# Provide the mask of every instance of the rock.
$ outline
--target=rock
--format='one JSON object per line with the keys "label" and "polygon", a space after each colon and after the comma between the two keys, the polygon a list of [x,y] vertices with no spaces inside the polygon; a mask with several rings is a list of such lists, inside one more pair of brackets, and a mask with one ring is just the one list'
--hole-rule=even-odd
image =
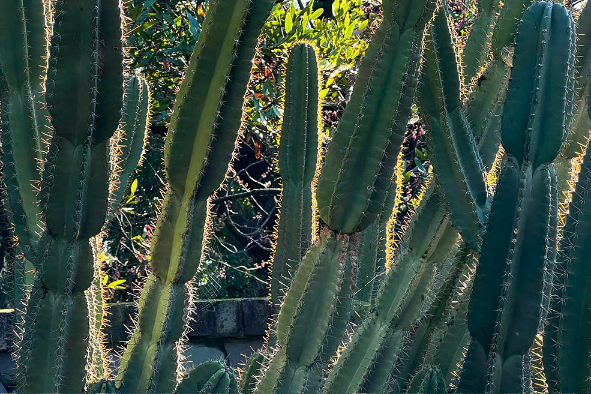
{"label": "rock", "polygon": [[235,340],[230,340],[225,342],[224,344],[229,364],[234,368],[240,367],[244,365],[246,361],[252,354],[260,349],[264,342],[263,338],[247,338],[249,339]]}
{"label": "rock", "polygon": [[216,347],[212,347],[203,345],[199,345],[189,344],[187,348],[184,353],[185,359],[185,363],[188,369],[191,369],[205,361],[215,361],[224,360],[225,356],[224,352],[220,349]]}

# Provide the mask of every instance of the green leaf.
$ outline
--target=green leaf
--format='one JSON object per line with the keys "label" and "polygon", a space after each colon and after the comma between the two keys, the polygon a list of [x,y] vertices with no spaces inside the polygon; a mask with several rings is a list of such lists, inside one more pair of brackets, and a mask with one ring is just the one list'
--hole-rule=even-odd
{"label": "green leaf", "polygon": [[354,24],[350,24],[347,28],[345,32],[345,38],[347,39],[351,38],[352,34],[353,33],[355,29],[355,25]]}
{"label": "green leaf", "polygon": [[409,171],[408,171],[403,174],[403,176],[402,183],[404,184],[408,182],[410,180],[412,173]]}
{"label": "green leaf", "polygon": [[417,148],[415,148],[415,152],[418,157],[423,161],[427,159],[426,154],[421,150]]}
{"label": "green leaf", "polygon": [[123,287],[119,286],[127,281],[125,279],[121,279],[119,280],[114,281],[109,284],[108,284],[107,288],[115,288],[119,287],[120,288],[125,288]]}
{"label": "green leaf", "polygon": [[293,22],[292,15],[291,13],[287,13],[285,23],[285,30],[288,34],[292,31],[293,27]]}
{"label": "green leaf", "polygon": [[414,160],[414,162],[418,169],[421,173],[425,173],[427,172],[423,165],[423,164],[419,158],[417,157],[415,157]]}
{"label": "green leaf", "polygon": [[134,195],[137,190],[138,184],[138,179],[136,179],[132,182],[131,189],[131,194]]}
{"label": "green leaf", "polygon": [[321,8],[319,8],[311,14],[310,19],[312,21],[316,20],[318,18],[322,15],[324,10]]}

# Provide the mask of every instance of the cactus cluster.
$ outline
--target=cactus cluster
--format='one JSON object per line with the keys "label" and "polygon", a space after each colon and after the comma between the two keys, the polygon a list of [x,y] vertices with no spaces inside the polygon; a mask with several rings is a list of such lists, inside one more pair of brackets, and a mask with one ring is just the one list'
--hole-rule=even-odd
{"label": "cactus cluster", "polygon": [[[207,218],[209,198],[218,189],[230,165],[259,34],[273,6],[273,0],[210,0],[205,22],[177,97],[165,147],[165,168],[168,186],[152,243],[151,272],[140,295],[138,316],[116,377],[90,372],[102,349],[89,343],[89,330],[100,330],[101,297],[86,296],[97,273],[90,241],[114,211],[141,156],[149,104],[148,86],[141,78],[124,75],[120,0],[71,1],[7,0],[0,5],[0,43],[3,167],[10,218],[22,254],[35,268],[34,283],[28,294],[17,356],[20,392],[130,392],[269,393],[528,392],[546,380],[549,392],[591,391],[588,270],[591,153],[584,150],[590,127],[591,3],[587,3],[577,21],[563,4],[531,0],[479,1],[477,17],[463,52],[458,54],[446,4],[439,0],[383,0],[383,18],[361,63],[347,108],[324,153],[319,150],[320,108],[320,67],[314,47],[306,42],[293,46],[285,72],[285,105],[278,162],[283,188],[271,285],[271,301],[276,311],[265,347],[249,359],[239,380],[223,362],[208,361],[187,372],[182,367],[182,347],[193,291],[190,284],[211,229]],[[392,235],[401,148],[415,99],[426,128],[434,173],[402,235]],[[576,185],[567,170],[582,157]],[[497,183],[491,186],[489,174],[499,172]]]}

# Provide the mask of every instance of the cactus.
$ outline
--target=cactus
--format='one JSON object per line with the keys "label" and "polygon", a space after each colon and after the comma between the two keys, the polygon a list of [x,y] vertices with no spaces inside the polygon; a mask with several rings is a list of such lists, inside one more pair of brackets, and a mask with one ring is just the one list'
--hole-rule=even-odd
{"label": "cactus", "polygon": [[431,18],[437,1],[429,0],[395,2],[388,0],[384,2],[384,21],[372,39],[362,63],[353,89],[352,98],[347,107],[327,150],[317,185],[317,199],[320,219],[334,231],[347,234],[361,231],[369,226],[381,212],[389,190],[395,189],[393,173],[408,120],[411,114],[411,107],[417,83],[417,76],[422,48],[424,27]]}
{"label": "cactus", "polygon": [[271,302],[275,305],[279,305],[281,296],[289,284],[299,262],[312,242],[313,232],[312,183],[314,177],[317,158],[319,122],[319,106],[318,99],[319,91],[317,55],[314,48],[308,44],[302,43],[294,46],[290,54],[286,74],[285,106],[279,151],[279,170],[283,183],[283,190],[281,200],[281,212],[278,225],[277,240],[273,262],[271,289]]}
{"label": "cactus", "polygon": [[500,0],[481,0],[477,2],[477,18],[473,24],[463,51],[464,75],[464,85],[469,86],[474,84],[474,80],[478,77],[482,69],[486,64],[489,53],[489,49],[498,12],[501,8]]}
{"label": "cactus", "polygon": [[233,372],[226,367],[222,362],[210,361],[201,364],[194,368],[178,386],[174,392],[178,394],[188,394],[192,393],[207,394],[238,394],[238,387]]}
{"label": "cactus", "polygon": [[393,368],[392,364],[379,363],[380,354],[389,347],[389,341],[393,340],[400,346],[404,329],[410,328],[426,306],[425,298],[432,283],[434,263],[444,260],[457,238],[457,232],[449,226],[450,220],[438,194],[433,188],[429,188],[424,197],[408,228],[396,259],[384,280],[376,298],[376,307],[364,320],[340,355],[329,375],[324,390],[326,392],[358,392],[364,384],[368,385],[367,379],[373,372],[374,368],[388,367]]}
{"label": "cactus", "polygon": [[152,243],[151,273],[140,296],[138,321],[121,361],[116,383],[120,392],[171,392],[176,383],[178,345],[183,333],[185,310],[185,292],[189,289],[188,284],[198,268],[205,234],[208,199],[224,179],[234,148],[237,132],[240,127],[244,97],[259,33],[273,5],[271,0],[241,1],[221,0],[210,2],[208,14],[176,101],[165,148],[165,168],[169,186]]}
{"label": "cactus", "polygon": [[29,259],[33,259],[35,243],[39,240],[40,229],[41,209],[38,203],[37,192],[41,178],[39,165],[43,163],[51,133],[49,128],[43,95],[43,81],[46,75],[48,44],[45,37],[45,15],[43,2],[31,0],[9,0],[0,4],[0,61],[3,76],[7,85],[7,109],[10,133],[3,132],[5,176],[9,198],[8,202],[10,217],[20,247]]}
{"label": "cactus", "polygon": [[[30,245],[36,249],[32,261],[39,272],[29,299],[24,324],[24,335],[18,357],[20,389],[25,392],[77,392],[82,390],[86,372],[84,367],[88,341],[88,311],[84,292],[90,285],[93,275],[93,261],[89,238],[99,233],[106,216],[108,191],[108,142],[118,126],[122,101],[123,66],[122,61],[121,18],[118,0],[80,6],[64,1],[56,1],[55,6],[55,22],[50,49],[46,99],[54,133],[46,158],[38,203],[35,196],[34,205],[38,204],[45,228],[38,242]],[[19,123],[10,118],[12,140],[24,137],[34,129],[29,126],[18,130]],[[97,51],[105,52],[100,62],[96,56]],[[16,174],[23,168],[15,162]],[[50,370],[40,374],[48,365],[52,366]],[[45,45],[39,44],[37,50],[43,49]],[[63,40],[64,35],[75,39]],[[88,73],[79,73],[82,68]]]}
{"label": "cactus", "polygon": [[147,82],[139,76],[125,77],[121,125],[114,136],[115,140],[111,148],[111,172],[109,203],[110,203],[108,217],[112,217],[116,211],[126,191],[129,180],[135,169],[141,162],[147,131],[150,102],[150,92]]}
{"label": "cactus", "polygon": [[322,234],[319,242],[308,250],[287,292],[277,319],[277,347],[267,371],[258,383],[255,393],[297,393],[303,391],[310,369],[321,348],[330,325],[331,317],[336,304],[334,301],[341,285],[343,272],[343,259],[341,254],[343,242],[327,234]]}
{"label": "cactus", "polygon": [[[297,44],[290,57],[279,163],[284,189],[271,295],[275,305],[283,298],[275,326],[275,346],[249,360],[239,389],[245,393],[318,392],[333,393],[409,391],[442,392],[457,386],[454,377],[462,368],[459,392],[524,391],[532,378],[530,349],[548,305],[546,293],[553,288],[545,334],[544,363],[552,391],[587,390],[588,369],[586,335],[568,334],[588,323],[586,314],[571,312],[584,307],[585,258],[585,207],[590,169],[586,158],[567,222],[555,271],[557,188],[553,160],[573,157],[563,145],[572,122],[578,142],[587,110],[589,41],[584,38],[589,4],[581,17],[580,58],[574,61],[574,23],[562,5],[538,1],[527,10],[520,25],[509,88],[505,96],[507,49],[526,0],[480,1],[480,12],[464,55],[465,71],[459,68],[444,8],[428,29],[431,39],[423,45],[423,34],[438,1],[384,0],[384,21],[376,33],[362,63],[349,105],[327,150],[316,191],[320,218],[326,226],[314,244],[308,245],[315,230],[312,195],[318,128],[318,67],[312,46]],[[18,359],[20,391],[81,391],[90,375],[86,370],[100,361],[100,348],[89,350],[89,323],[100,328],[101,300],[89,308],[84,292],[96,279],[97,267],[89,241],[115,211],[141,153],[148,109],[148,88],[141,79],[123,77],[119,1],[105,0],[82,5],[64,0],[55,1],[56,15],[45,85],[45,7],[31,1],[6,0],[0,7],[0,60],[7,87],[2,93],[3,159],[11,217],[21,248],[38,272],[30,297]],[[116,381],[88,381],[91,392],[239,392],[233,372],[221,362],[207,362],[186,373],[178,362],[186,315],[185,302],[208,231],[207,202],[225,176],[240,125],[245,92],[260,30],[273,5],[271,0],[212,0],[175,107],[165,151],[165,164],[169,185],[152,246],[152,270],[140,297],[137,324],[123,357]],[[395,206],[396,163],[417,86],[420,57],[426,47],[419,94],[420,110],[427,124],[436,179],[426,190],[376,293],[367,284],[384,256],[386,223]],[[492,165],[501,138],[506,154],[490,217],[485,173]],[[480,250],[481,255],[468,308],[470,256]],[[363,311],[363,321],[357,326],[351,323],[351,311]],[[465,361],[461,361],[469,333],[472,339]],[[489,220],[482,247],[479,234]],[[462,236],[463,244],[457,252],[458,230]],[[83,66],[93,73],[73,72]],[[468,325],[457,323],[467,313]],[[42,139],[51,140],[47,152]]]}
{"label": "cactus", "polygon": [[438,282],[443,282],[434,286],[432,300],[427,310],[413,326],[409,331],[408,339],[404,346],[404,352],[398,359],[391,383],[396,392],[406,391],[409,378],[419,370],[425,363],[433,365],[440,369],[447,388],[452,381],[453,372],[457,369],[456,364],[461,360],[464,347],[469,336],[465,322],[473,265],[473,257],[468,246],[463,244],[458,250],[453,250],[439,269],[438,276]]}
{"label": "cactus", "polygon": [[[10,1],[2,4],[4,21],[0,41],[0,62],[8,89],[3,92],[3,156],[5,179],[9,186],[11,216],[21,247],[38,272],[28,303],[18,355],[19,385],[22,392],[81,392],[85,383],[90,316],[84,293],[94,279],[95,268],[89,239],[99,232],[108,213],[112,214],[141,155],[149,105],[147,85],[135,76],[127,79],[124,90],[120,1],[113,0],[81,4],[58,0],[50,7],[35,1]],[[139,326],[124,358],[117,383],[120,391],[126,377],[139,387],[172,391],[176,383],[176,344],[182,332],[182,316],[185,284],[191,277],[199,260],[180,268],[187,256],[170,245],[166,225],[177,222],[176,234],[194,258],[200,251],[207,199],[223,180],[240,124],[243,100],[258,34],[273,4],[271,0],[252,2],[244,0],[238,5],[226,0],[210,5],[210,18],[180,94],[167,147],[167,170],[171,185],[155,240],[153,274],[140,301],[150,309],[162,282],[172,298],[159,300],[166,310],[154,310],[157,318],[174,326],[154,326],[152,332],[160,328],[156,361],[147,368],[133,368],[142,358],[142,327],[148,328],[151,311],[140,313]],[[55,15],[45,84],[46,22],[51,20],[46,13],[54,10]],[[213,88],[208,95],[196,94],[193,80],[210,82]],[[220,387],[229,376],[218,374],[219,380],[208,383],[206,391]],[[197,122],[187,115],[194,104],[203,107]],[[184,224],[190,215],[197,224],[186,229]],[[215,67],[212,56],[218,56],[225,68]],[[43,146],[43,136],[52,138],[47,152]],[[217,160],[208,163],[207,154],[212,149]],[[93,348],[91,366],[99,353]],[[145,377],[134,380],[137,371]],[[184,151],[195,146],[195,154]],[[50,117],[46,117],[44,100]]]}
{"label": "cactus", "polygon": [[591,80],[591,5],[588,1],[586,5],[582,11],[577,22],[577,55],[575,59],[575,70],[576,74],[575,85],[575,99],[576,103],[573,113],[573,122],[572,129],[564,145],[561,155],[561,159],[572,159],[585,149],[591,128],[591,121],[587,115],[587,113],[590,109],[588,98]]}
{"label": "cactus", "polygon": [[253,394],[256,387],[257,381],[257,377],[260,375],[262,366],[264,361],[264,356],[261,352],[256,352],[250,356],[245,365],[240,378],[240,383],[239,392],[243,394]]}
{"label": "cactus", "polygon": [[441,372],[435,367],[429,366],[425,366],[415,375],[411,381],[409,391],[411,393],[422,393],[426,394],[431,393],[433,394],[438,393],[446,393],[446,387]]}
{"label": "cactus", "polygon": [[589,184],[591,180],[591,150],[587,148],[569,208],[562,234],[554,272],[553,289],[548,319],[545,325],[543,348],[543,359],[545,376],[551,393],[568,392],[588,392],[591,388],[588,383],[591,376],[591,366],[588,355],[591,350],[589,323],[590,322],[588,284],[591,273],[588,267],[589,249]]}
{"label": "cactus", "polygon": [[479,155],[478,148],[461,104],[460,93],[460,79],[451,37],[445,12],[440,11],[434,19],[433,26],[430,30],[431,40],[425,52],[425,67],[422,74],[419,96],[421,111],[430,132],[427,135],[437,176],[451,213],[453,222],[458,227],[463,238],[473,250],[478,250],[480,239],[480,226],[485,223],[488,210],[487,191],[483,176],[484,166]]}
{"label": "cactus", "polygon": [[[503,114],[501,132],[503,145],[508,156],[499,180],[475,278],[468,315],[468,325],[473,341],[469,350],[459,389],[466,392],[483,392],[487,387],[505,392],[521,391],[522,361],[532,345],[540,323],[543,288],[544,268],[553,247],[551,240],[552,233],[551,218],[555,216],[556,178],[552,162],[556,157],[568,132],[569,124],[568,111],[573,100],[574,24],[569,12],[562,5],[539,1],[527,9],[519,25],[512,71]],[[546,76],[545,69],[552,69],[553,77]]]}

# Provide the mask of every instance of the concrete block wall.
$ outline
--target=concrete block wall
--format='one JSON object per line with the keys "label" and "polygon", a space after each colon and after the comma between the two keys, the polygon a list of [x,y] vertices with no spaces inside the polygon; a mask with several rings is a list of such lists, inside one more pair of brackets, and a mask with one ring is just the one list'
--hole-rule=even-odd
{"label": "concrete block wall", "polygon": [[[246,358],[262,346],[271,312],[267,298],[247,298],[245,299],[210,300],[200,300],[195,303],[189,324],[190,330],[188,334],[189,341],[185,353],[187,368],[208,360],[225,360],[230,365],[235,368],[243,364]],[[6,392],[13,389],[15,384],[15,367],[10,354],[14,329],[14,314],[12,310],[0,310],[0,393]],[[131,316],[135,316],[136,310],[134,303],[109,304],[108,329],[105,334],[108,342],[107,349],[113,349],[123,347],[129,336],[129,332],[133,327]],[[114,359],[114,368],[118,362]]]}

